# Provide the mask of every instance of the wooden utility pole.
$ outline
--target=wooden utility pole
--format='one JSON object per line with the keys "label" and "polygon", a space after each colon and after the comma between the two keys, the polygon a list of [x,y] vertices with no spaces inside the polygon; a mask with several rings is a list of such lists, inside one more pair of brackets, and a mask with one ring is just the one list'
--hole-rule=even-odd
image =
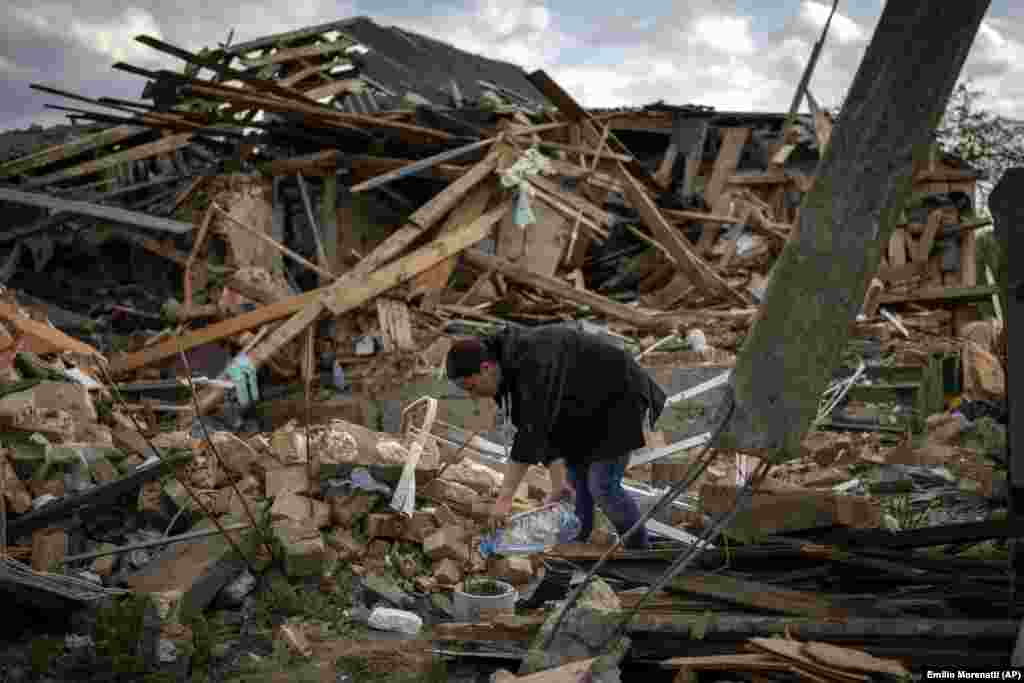
{"label": "wooden utility pole", "polygon": [[819,400],[849,338],[850,327],[863,302],[867,284],[879,266],[882,245],[888,244],[891,229],[911,190],[912,160],[927,151],[931,132],[938,123],[989,4],[989,0],[888,0],[850,89],[837,126],[818,168],[816,184],[803,200],[797,238],[788,242],[774,268],[765,298],[740,354],[731,380],[737,405],[718,447],[743,450],[777,462],[799,456],[801,440],[815,417]]}

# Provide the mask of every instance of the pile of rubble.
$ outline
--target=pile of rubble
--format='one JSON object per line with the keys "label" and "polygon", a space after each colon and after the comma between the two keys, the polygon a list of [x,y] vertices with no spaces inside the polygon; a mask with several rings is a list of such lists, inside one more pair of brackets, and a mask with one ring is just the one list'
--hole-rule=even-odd
{"label": "pile of rubble", "polygon": [[[707,441],[713,404],[762,301],[774,262],[793,233],[834,122],[812,99],[810,116],[719,112],[702,106],[587,112],[544,72],[528,73],[362,17],[195,54],[143,35],[138,41],[187,63],[181,73],[117,66],[148,79],[142,96],[152,104],[38,89],[113,110],[71,109],[72,118],[110,126],[89,135],[0,163],[0,203],[17,209],[0,237],[10,247],[0,274],[9,287],[0,303],[1,586],[44,602],[52,594],[79,605],[124,600],[123,590],[154,598],[143,647],[147,669],[186,676],[200,639],[196,614],[240,609],[251,616],[257,596],[278,595],[289,586],[343,600],[350,611],[331,626],[358,621],[428,639],[416,646],[459,659],[524,658],[524,674],[563,664],[558,658],[537,662],[537,640],[578,569],[591,565],[615,539],[606,527],[588,542],[549,547],[544,554],[485,559],[478,550],[492,500],[500,486],[503,437],[486,413],[473,426],[453,406],[466,398],[449,387],[437,390],[443,412],[429,429],[369,418],[364,403],[438,377],[451,337],[501,326],[574,322],[634,352],[672,397],[648,447],[632,455],[628,487],[650,506],[670,483],[686,478],[693,451]],[[977,172],[938,152],[914,169],[914,194],[884,253],[853,329],[853,339],[806,442],[804,457],[777,468],[727,534],[728,544],[700,555],[700,566],[645,602],[638,594],[712,517],[733,507],[751,458],[726,452],[695,483],[692,494],[648,524],[662,540],[653,552],[618,554],[581,607],[616,614],[642,606],[630,626],[631,660],[667,660],[662,668],[799,673],[865,679],[864,672],[892,673],[897,666],[844,650],[857,674],[836,673],[840,654],[823,643],[753,640],[757,654],[735,654],[751,635],[771,635],[788,626],[806,640],[850,643],[902,665],[997,657],[1007,625],[977,613],[977,596],[1005,588],[1004,562],[956,557],[966,548],[1011,536],[1005,522],[992,515],[1005,498],[1005,332],[1000,321],[981,320],[974,303],[991,300],[995,285],[978,286],[975,231],[987,225],[971,207]],[[304,661],[327,640],[320,622],[306,618],[275,620],[272,639]],[[467,613],[453,600],[481,578],[504,583],[519,600],[498,610]],[[415,440],[426,434],[411,515],[391,508]],[[568,678],[593,667],[597,649],[585,631],[565,647],[583,660],[557,669]],[[548,492],[546,473],[534,468],[517,496],[517,510],[533,510]],[[950,641],[985,631],[990,641],[966,654]],[[920,650],[921,632],[905,620],[929,620],[932,648]],[[945,545],[951,557],[939,560],[907,549]],[[273,405],[275,424],[252,419],[253,410]],[[604,658],[593,672],[619,666],[626,652]],[[828,631],[828,619],[848,618],[846,631]],[[244,644],[220,656],[237,663]]]}

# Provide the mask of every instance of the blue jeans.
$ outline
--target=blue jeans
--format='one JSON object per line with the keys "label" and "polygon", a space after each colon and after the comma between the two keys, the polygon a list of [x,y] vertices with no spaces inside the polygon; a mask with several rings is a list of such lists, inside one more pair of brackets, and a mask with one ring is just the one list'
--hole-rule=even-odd
{"label": "blue jeans", "polygon": [[[581,530],[577,540],[588,541],[594,526],[594,505],[598,503],[621,537],[634,526],[641,516],[639,507],[633,498],[624,490],[622,483],[628,456],[617,460],[606,460],[583,464],[566,463],[569,478],[576,492],[576,503],[575,512],[581,523]],[[630,549],[646,549],[650,547],[646,529],[642,527],[628,540],[626,547]]]}

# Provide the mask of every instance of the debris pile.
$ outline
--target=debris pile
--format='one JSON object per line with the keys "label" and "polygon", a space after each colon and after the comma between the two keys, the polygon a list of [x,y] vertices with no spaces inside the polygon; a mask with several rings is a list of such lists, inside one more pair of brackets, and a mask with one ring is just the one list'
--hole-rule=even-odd
{"label": "debris pile", "polygon": [[[649,504],[690,469],[692,452],[708,441],[714,403],[765,295],[773,265],[790,238],[835,121],[813,102],[810,117],[720,111],[694,106],[587,112],[542,70],[530,74],[361,17],[196,54],[144,35],[138,41],[186,63],[180,72],[115,65],[147,79],[141,102],[88,97],[41,85],[37,89],[92,105],[69,114],[104,126],[79,138],[0,163],[0,202],[11,209],[0,279],[9,286],[0,302],[0,498],[4,503],[2,587],[40,601],[58,590],[38,577],[67,576],[95,590],[58,594],[99,614],[90,636],[101,653],[117,639],[102,624],[135,624],[132,673],[158,670],[185,679],[190,670],[262,657],[242,642],[253,628],[270,644],[274,664],[315,661],[355,622],[416,639],[417,648],[454,658],[523,659],[518,681],[590,673],[596,680],[625,663],[656,659],[665,670],[795,673],[813,680],[902,674],[904,666],[993,662],[1017,629],[990,616],[1009,588],[1003,549],[1011,529],[996,513],[1006,499],[1006,346],[1002,321],[981,320],[974,303],[991,300],[996,288],[977,281],[974,170],[937,152],[914,168],[914,195],[889,240],[801,458],[779,465],[727,532],[663,592],[642,598],[662,570],[714,517],[731,509],[755,463],[742,453],[721,452],[683,499],[648,525],[661,540],[650,553],[617,552],[573,617],[564,649],[544,655],[536,644],[574,580],[616,541],[605,524],[587,542],[556,545],[536,554],[483,557],[480,549],[507,445],[491,413],[469,417],[455,405],[466,397],[437,382],[452,335],[484,332],[502,325],[577,324],[635,353],[671,396],[663,418],[627,471],[629,492]],[[535,510],[550,492],[546,472],[534,467],[516,496],[516,512]],[[215,619],[230,619],[239,636],[217,652],[199,650]],[[637,608],[622,648],[602,649],[612,618]],[[403,414],[402,405],[424,393],[438,393],[438,419]],[[306,593],[323,603],[315,619],[299,607]],[[136,611],[125,590],[149,600]]]}

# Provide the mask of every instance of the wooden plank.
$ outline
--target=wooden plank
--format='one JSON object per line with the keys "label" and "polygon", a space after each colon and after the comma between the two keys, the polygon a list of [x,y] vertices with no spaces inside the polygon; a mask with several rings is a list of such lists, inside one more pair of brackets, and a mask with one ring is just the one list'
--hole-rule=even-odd
{"label": "wooden plank", "polygon": [[[453,210],[440,230],[440,234],[446,234],[452,232],[465,225],[474,221],[482,215],[495,192],[495,186],[492,182],[479,185]],[[456,264],[456,258],[452,257],[442,262],[415,277],[411,286],[411,290],[413,294],[437,292],[445,288]]]}
{"label": "wooden plank", "polygon": [[[438,194],[410,216],[407,223],[396,231],[364,258],[360,262],[348,275],[363,277],[367,276],[378,267],[395,258],[426,231],[432,227],[454,208],[464,197],[470,191],[491,174],[497,166],[499,158],[492,149],[491,154]],[[334,298],[328,298],[327,305],[336,316],[341,314],[332,309]]]}
{"label": "wooden plank", "polygon": [[533,271],[542,275],[554,276],[563,257],[569,238],[569,221],[558,211],[544,203],[537,203],[533,206],[536,222],[526,226],[524,249],[525,264]]}
{"label": "wooden plank", "polygon": [[916,249],[912,260],[916,262],[927,262],[934,243],[935,238],[941,226],[943,212],[938,210],[934,210],[929,213],[927,223],[923,234],[916,244]]}
{"label": "wooden plank", "polygon": [[120,125],[95,134],[76,139],[61,145],[52,146],[38,152],[18,158],[0,165],[0,178],[5,178],[24,173],[39,167],[69,158],[88,151],[115,144],[148,131],[145,127],[130,125]]}
{"label": "wooden plank", "polygon": [[673,141],[668,145],[658,169],[653,176],[655,180],[664,190],[668,190],[672,179],[671,174],[679,153],[678,147]]}
{"label": "wooden plank", "polygon": [[905,265],[907,261],[907,242],[908,236],[906,230],[901,227],[895,227],[889,241],[888,249],[889,265],[892,267],[900,267]]}
{"label": "wooden plank", "polygon": [[192,133],[183,133],[165,138],[151,143],[140,145],[121,152],[105,155],[99,159],[82,163],[67,169],[33,178],[21,186],[27,189],[33,189],[57,182],[88,175],[112,168],[123,163],[146,159],[164,153],[179,149],[189,144],[194,137]]}
{"label": "wooden plank", "polygon": [[750,128],[725,128],[721,129],[723,140],[718,157],[715,162],[711,177],[706,184],[704,191],[704,199],[708,206],[713,205],[735,172],[737,167],[745,144],[750,136]]}
{"label": "wooden plank", "polygon": [[[571,152],[575,152],[585,156],[612,161],[618,161],[628,163],[634,160],[633,156],[628,155],[599,150],[585,146],[576,146],[548,141],[544,141],[540,143],[541,150],[545,147]],[[512,134],[516,137],[520,137],[521,133],[515,130]]]}
{"label": "wooden plank", "polygon": [[510,206],[507,202],[462,229],[444,236],[371,274],[353,271],[345,274],[330,286],[290,297],[279,302],[267,305],[232,319],[211,325],[183,336],[160,343],[136,353],[119,356],[110,361],[111,373],[119,374],[155,363],[201,345],[217,341],[292,315],[323,299],[333,299],[337,316],[347,312],[356,300],[359,306],[367,300],[359,297],[367,296],[372,297],[408,279],[486,237]]}
{"label": "wooden plank", "polygon": [[139,212],[87,202],[60,199],[47,194],[26,192],[4,188],[0,188],[0,200],[52,209],[56,212],[64,212],[79,215],[86,215],[110,221],[178,234],[190,232],[193,228],[192,224],[170,219],[162,218]]}
{"label": "wooden plank", "polygon": [[768,610],[774,612],[820,618],[845,618],[851,615],[849,611],[832,603],[829,599],[821,594],[794,590],[754,581],[745,580],[722,574],[698,573],[688,573],[675,579],[671,585],[671,589],[724,601],[760,610]]}
{"label": "wooden plank", "polygon": [[557,279],[536,274],[525,267],[476,250],[468,250],[463,256],[470,264],[483,270],[495,270],[511,280],[570,301],[591,307],[594,311],[607,317],[622,321],[641,329],[648,329],[656,326],[656,319],[640,312],[633,308],[590,292],[580,291]]}
{"label": "wooden plank", "polygon": [[[353,156],[348,159],[352,180],[361,182],[365,179],[370,179],[374,177],[400,168],[415,162],[412,160],[384,157]],[[429,177],[453,182],[468,170],[467,166],[456,164],[439,164],[423,171],[422,177]]]}
{"label": "wooden plank", "polygon": [[960,279],[959,284],[963,287],[973,287],[978,284],[977,269],[977,241],[976,234],[973,230],[969,230],[962,233],[961,242],[961,260]]}
{"label": "wooden plank", "polygon": [[727,655],[683,657],[670,658],[661,662],[662,667],[672,669],[686,669],[694,671],[741,671],[745,672],[764,671],[789,671],[787,664],[769,655],[761,654],[731,654]]}
{"label": "wooden plank", "polygon": [[327,170],[332,171],[337,168],[340,157],[340,151],[332,149],[308,155],[286,159],[275,160],[261,165],[260,170],[267,175],[276,176],[294,175],[299,172],[308,173],[312,170]]}
{"label": "wooden plank", "polygon": [[331,287],[325,302],[334,315],[340,315],[360,305],[369,299],[390,289],[488,237],[495,226],[511,208],[511,201],[506,201],[468,225],[439,237],[429,244],[365,276],[351,277],[353,273],[349,273]]}
{"label": "wooden plank", "polygon": [[639,213],[644,223],[667,249],[675,260],[678,268],[693,281],[695,285],[703,291],[720,295],[745,307],[752,301],[747,293],[740,293],[733,289],[696,253],[683,235],[666,221],[658,209],[644,192],[639,184],[624,167],[619,166],[620,175],[623,180],[627,198],[631,204]]}
{"label": "wooden plank", "polygon": [[186,91],[196,96],[269,111],[302,114],[313,118],[308,122],[315,125],[318,119],[338,126],[363,132],[359,126],[393,129],[398,132],[413,134],[414,140],[424,137],[443,140],[451,140],[454,136],[444,131],[393,121],[386,118],[338,111],[315,103],[254,94],[232,88],[214,87],[208,84],[190,84],[185,86]]}
{"label": "wooden plank", "polygon": [[10,322],[19,333],[31,338],[41,345],[37,353],[57,353],[67,351],[89,355],[95,355],[99,352],[92,346],[80,341],[45,323],[20,316],[17,307],[11,304],[0,302],[0,317]]}
{"label": "wooden plank", "polygon": [[904,294],[883,294],[880,298],[880,303],[885,304],[918,302],[926,302],[955,304],[960,303],[975,303],[989,300],[991,296],[999,291],[997,286],[976,286],[967,288],[943,287],[938,287],[920,290]]}
{"label": "wooden plank", "polygon": [[446,161],[460,157],[493,144],[499,138],[491,138],[486,140],[462,146],[456,149],[444,152],[421,160],[415,161],[353,186],[350,190],[353,194],[376,188],[405,177],[416,175]]}
{"label": "wooden plank", "polygon": [[610,226],[615,222],[612,215],[584,198],[564,191],[559,184],[550,179],[537,176],[529,176],[530,184],[545,191],[574,208],[580,210],[603,226]]}

